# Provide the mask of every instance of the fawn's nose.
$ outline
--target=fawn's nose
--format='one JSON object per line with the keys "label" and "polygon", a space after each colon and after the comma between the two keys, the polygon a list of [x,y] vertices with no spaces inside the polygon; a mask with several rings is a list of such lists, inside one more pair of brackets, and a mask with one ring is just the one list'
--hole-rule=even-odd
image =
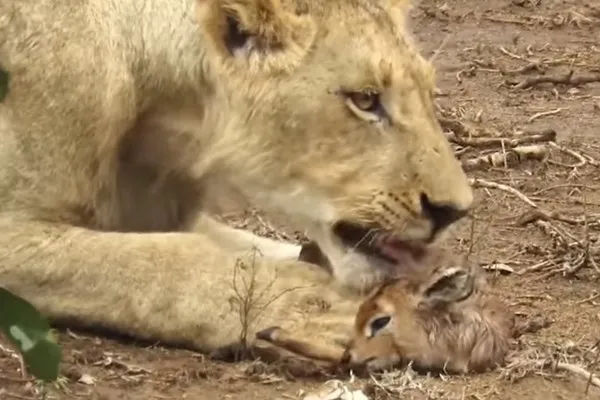
{"label": "fawn's nose", "polygon": [[426,194],[421,194],[421,205],[424,213],[431,221],[433,225],[431,236],[432,240],[440,231],[467,215],[469,209],[463,208],[459,208],[451,204],[433,203]]}
{"label": "fawn's nose", "polygon": [[347,365],[352,367],[357,368],[364,366],[377,357],[372,356],[367,358],[363,358],[359,356],[357,352],[349,347],[345,349],[345,350],[340,361],[341,364]]}
{"label": "fawn's nose", "polygon": [[340,361],[341,364],[348,364],[351,362],[352,358],[350,351],[350,349],[346,348],[344,352]]}

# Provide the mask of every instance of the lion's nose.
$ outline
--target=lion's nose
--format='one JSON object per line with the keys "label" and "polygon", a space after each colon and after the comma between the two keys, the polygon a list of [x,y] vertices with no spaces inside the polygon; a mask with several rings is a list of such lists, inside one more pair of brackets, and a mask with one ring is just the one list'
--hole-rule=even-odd
{"label": "lion's nose", "polygon": [[433,228],[431,238],[435,237],[437,233],[463,217],[468,213],[468,209],[460,209],[455,206],[448,204],[438,204],[431,202],[426,194],[421,194],[421,205],[425,215],[433,222]]}

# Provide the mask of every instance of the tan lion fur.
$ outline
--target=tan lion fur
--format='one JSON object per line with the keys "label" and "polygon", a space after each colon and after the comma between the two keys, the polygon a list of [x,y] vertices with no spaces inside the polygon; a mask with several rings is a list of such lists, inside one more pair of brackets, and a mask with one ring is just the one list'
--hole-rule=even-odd
{"label": "tan lion fur", "polygon": [[[226,305],[233,292],[229,284],[237,257],[256,245],[264,253],[258,277],[262,285],[276,269],[293,281],[281,284],[285,289],[300,279],[320,281],[322,273],[295,261],[301,248],[223,226],[202,212],[209,182],[225,182],[262,207],[285,212],[320,245],[330,262],[336,282],[346,288],[366,288],[380,279],[363,255],[343,248],[331,231],[332,223],[344,219],[364,224],[376,223],[404,239],[430,238],[433,224],[420,199],[462,211],[470,207],[473,198],[465,176],[442,133],[433,112],[434,71],[403,33],[407,1],[367,0],[61,0],[46,1],[6,0],[0,2],[0,65],[11,74],[10,93],[0,105],[0,285],[29,300],[52,319],[97,326],[165,342],[185,342],[197,348],[212,348],[231,338]],[[341,93],[368,89],[380,91],[387,118],[373,121],[373,115],[352,109]]]}

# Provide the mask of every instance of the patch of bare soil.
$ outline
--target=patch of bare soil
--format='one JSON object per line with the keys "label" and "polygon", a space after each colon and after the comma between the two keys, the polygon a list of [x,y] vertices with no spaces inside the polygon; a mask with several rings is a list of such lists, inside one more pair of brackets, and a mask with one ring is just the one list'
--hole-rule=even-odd
{"label": "patch of bare soil", "polygon": [[[439,72],[439,117],[476,190],[476,206],[472,218],[461,222],[451,233],[448,244],[478,260],[517,313],[525,334],[515,341],[509,364],[500,370],[478,375],[447,377],[416,376],[410,369],[354,381],[349,386],[362,390],[370,399],[510,399],[533,400],[600,398],[600,190],[600,40],[600,2],[567,0],[459,0],[449,1],[423,0],[413,12],[412,25],[427,55],[434,55]],[[192,352],[62,330],[58,338],[65,351],[62,375],[58,383],[45,385],[21,376],[19,358],[0,341],[0,399],[287,399],[302,398],[306,392],[322,388],[327,377],[296,378],[281,370],[256,363],[222,364],[209,361]],[[231,222],[266,235],[285,235],[285,226],[270,225],[265,216],[252,211],[228,216]],[[299,237],[288,231],[290,241]]]}

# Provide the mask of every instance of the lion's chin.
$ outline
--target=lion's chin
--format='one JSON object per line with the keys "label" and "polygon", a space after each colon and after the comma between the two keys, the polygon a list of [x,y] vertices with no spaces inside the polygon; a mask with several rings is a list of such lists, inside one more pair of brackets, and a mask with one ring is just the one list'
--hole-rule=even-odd
{"label": "lion's chin", "polygon": [[346,248],[343,256],[337,259],[337,265],[332,265],[331,269],[336,277],[336,279],[349,288],[365,293],[372,290],[374,287],[388,279],[398,277],[408,273],[408,271],[417,269],[419,265],[414,259],[408,259],[401,264],[387,260],[376,255],[372,255],[359,252],[352,248]]}
{"label": "lion's chin", "polygon": [[407,273],[412,270],[418,269],[423,261],[423,254],[427,253],[424,247],[421,253],[416,254],[410,251],[397,250],[385,248],[381,251],[388,252],[384,255],[376,249],[368,246],[358,245],[350,245],[337,237],[337,235],[328,235],[328,240],[322,240],[312,241],[303,245],[300,254],[299,259],[303,261],[318,265],[328,270],[343,285],[351,289],[366,292],[370,291],[377,285],[390,278],[395,278]]}
{"label": "lion's chin", "polygon": [[331,230],[333,234],[346,249],[346,251],[354,251],[363,254],[370,260],[380,260],[379,265],[383,262],[394,265],[406,265],[419,263],[427,253],[428,245],[424,240],[408,240],[399,237],[392,232],[376,227],[371,227],[343,220],[336,223]]}

